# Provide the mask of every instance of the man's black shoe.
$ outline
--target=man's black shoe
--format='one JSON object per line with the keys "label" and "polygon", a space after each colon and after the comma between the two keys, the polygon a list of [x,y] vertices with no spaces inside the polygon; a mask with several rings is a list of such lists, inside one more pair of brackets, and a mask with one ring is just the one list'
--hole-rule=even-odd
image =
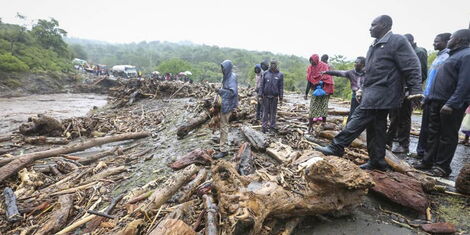
{"label": "man's black shoe", "polygon": [[432,165],[430,164],[425,164],[422,162],[418,162],[414,164],[411,165],[416,169],[421,170],[428,170],[432,168]]}
{"label": "man's black shoe", "polygon": [[383,167],[377,166],[373,164],[372,164],[369,162],[366,163],[361,165],[360,164],[360,168],[364,170],[375,170],[386,171],[387,169],[386,165],[385,167]]}
{"label": "man's black shoe", "polygon": [[340,150],[339,148],[335,147],[331,146],[333,145],[327,145],[329,146],[320,147],[316,147],[315,149],[320,152],[326,155],[331,155],[335,156],[342,157],[344,153],[344,150]]}
{"label": "man's black shoe", "polygon": [[224,157],[228,155],[228,152],[221,152],[217,153],[217,154],[213,156],[213,159],[219,159]]}

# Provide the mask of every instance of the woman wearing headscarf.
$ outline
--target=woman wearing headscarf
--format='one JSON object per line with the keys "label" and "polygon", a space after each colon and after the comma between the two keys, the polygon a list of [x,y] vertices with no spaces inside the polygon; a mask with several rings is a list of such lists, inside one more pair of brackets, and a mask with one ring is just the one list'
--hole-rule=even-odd
{"label": "woman wearing headscarf", "polygon": [[307,70],[307,87],[304,99],[308,98],[308,93],[312,90],[309,113],[308,133],[311,133],[313,129],[313,125],[317,123],[321,122],[325,123],[328,113],[328,103],[330,95],[334,93],[334,82],[332,76],[327,74],[322,73],[329,70],[329,66],[325,63],[320,60],[318,54],[314,54],[309,58],[310,64]]}

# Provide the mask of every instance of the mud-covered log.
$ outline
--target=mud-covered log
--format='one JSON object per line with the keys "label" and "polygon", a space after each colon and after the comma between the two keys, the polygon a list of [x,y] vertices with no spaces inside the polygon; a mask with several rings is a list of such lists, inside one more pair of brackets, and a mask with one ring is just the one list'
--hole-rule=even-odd
{"label": "mud-covered log", "polygon": [[218,235],[218,221],[217,217],[218,211],[217,205],[214,202],[214,198],[213,200],[212,195],[206,194],[207,195],[203,195],[204,205],[206,212],[206,220],[205,225],[206,223],[205,231],[205,235]]}
{"label": "mud-covered log", "polygon": [[14,222],[22,220],[22,217],[19,212],[18,209],[16,202],[16,196],[12,190],[11,188],[7,187],[3,190],[3,193],[5,200],[6,217],[8,222]]}
{"label": "mud-covered log", "polygon": [[181,169],[186,167],[192,164],[207,165],[208,165],[212,162],[212,158],[211,155],[215,152],[211,149],[207,150],[197,149],[195,149],[169,165],[169,167],[175,170]]}
{"label": "mud-covered log", "polygon": [[404,174],[396,172],[387,172],[371,171],[370,174],[374,180],[375,184],[371,190],[387,198],[392,201],[405,207],[411,208],[425,215],[426,210],[429,206],[429,202],[423,190],[420,182],[413,178]]}
{"label": "mud-covered log", "polygon": [[255,149],[259,151],[264,151],[267,147],[268,145],[268,141],[265,135],[262,133],[253,129],[252,128],[247,126],[244,126],[241,128],[244,135]]}
{"label": "mud-covered log", "polygon": [[80,158],[78,161],[81,165],[82,164],[86,165],[94,162],[102,158],[106,157],[115,153],[119,148],[118,146],[117,146],[113,148],[113,149],[101,152],[92,156]]}
{"label": "mud-covered log", "polygon": [[113,136],[103,137],[91,139],[80,143],[65,146],[58,148],[48,150],[44,151],[26,154],[18,157],[12,158],[12,161],[0,168],[0,182],[2,182],[7,178],[26,166],[33,161],[57,155],[71,153],[87,149],[96,146],[112,142],[120,141],[124,140],[141,138],[146,137],[151,134],[147,132],[137,132],[135,133],[126,133]]}
{"label": "mud-covered log", "polygon": [[182,188],[181,193],[175,194],[174,197],[176,202],[180,203],[188,201],[191,197],[196,191],[199,185],[200,185],[206,180],[207,174],[208,173],[206,169],[201,169],[197,174],[195,178],[190,182]]}
{"label": "mud-covered log", "polygon": [[423,230],[429,233],[434,234],[453,234],[457,232],[455,225],[448,223],[434,223],[430,224],[422,224],[421,227]]}
{"label": "mud-covered log", "polygon": [[[265,219],[269,216],[281,218],[329,213],[356,206],[362,202],[363,197],[367,192],[369,188],[373,186],[373,182],[369,175],[351,162],[347,160],[330,156],[316,157],[317,161],[311,161],[310,165],[305,168],[304,175],[299,172],[299,177],[293,182],[302,185],[303,190],[290,190],[285,188],[276,181],[264,181],[255,174],[248,176],[240,176],[233,164],[223,160],[219,161],[212,166],[213,183],[217,192],[219,212],[222,216],[222,232],[227,234],[242,233],[259,234]],[[287,170],[284,174],[289,174]]]}
{"label": "mud-covered log", "polygon": [[349,114],[349,110],[338,110],[332,109],[334,110],[328,110],[328,115],[339,116],[348,116]]}
{"label": "mud-covered log", "polygon": [[152,235],[174,235],[178,234],[191,235],[195,235],[196,233],[191,227],[184,222],[180,220],[174,219],[166,219],[159,223],[159,225],[149,234]]}
{"label": "mud-covered log", "polygon": [[30,117],[27,123],[22,124],[19,128],[20,133],[24,135],[38,135],[57,136],[61,136],[64,130],[62,125],[60,121],[47,115],[39,114],[38,113],[37,117]]}
{"label": "mud-covered log", "polygon": [[255,172],[255,168],[254,161],[251,150],[251,148],[250,144],[245,142],[240,147],[236,156],[236,161],[238,161],[237,169],[240,175],[249,175]]}
{"label": "mud-covered log", "polygon": [[189,181],[190,178],[200,170],[200,168],[194,165],[192,165],[178,172],[170,177],[163,185],[155,189],[154,193],[148,198],[149,203],[142,209],[145,211],[158,208],[168,201],[178,190],[182,185]]}
{"label": "mud-covered log", "polygon": [[275,142],[270,144],[270,146],[266,149],[266,153],[271,157],[281,163],[286,163],[291,160],[290,156],[294,153],[293,148],[288,145],[283,144],[279,142]]}
{"label": "mud-covered log", "polygon": [[[332,140],[339,132],[337,131],[328,130],[326,131],[321,131],[319,135],[320,137]],[[365,143],[358,138],[351,143],[352,148],[353,147],[360,148],[366,148],[367,146]]]}
{"label": "mud-covered log", "polygon": [[455,183],[455,187],[457,191],[463,194],[465,194],[470,195],[470,163],[466,163],[462,168],[460,171],[459,175],[458,175]]}
{"label": "mud-covered log", "polygon": [[42,235],[51,234],[57,231],[63,227],[66,223],[69,217],[70,211],[72,210],[73,206],[73,195],[71,194],[65,194],[67,195],[63,195],[59,196],[58,201],[58,205],[55,207],[57,208],[53,213],[48,222],[40,228],[40,230],[36,233],[34,234]]}
{"label": "mud-covered log", "polygon": [[210,119],[212,115],[208,111],[204,110],[204,111],[200,113],[195,117],[189,120],[185,123],[178,127],[177,131],[177,135],[180,139],[184,137],[190,132],[195,129],[199,127]]}
{"label": "mud-covered log", "polygon": [[32,137],[25,137],[24,140],[26,143],[34,145],[40,145],[51,144],[64,145],[68,144],[70,142],[67,138],[63,137],[53,137],[39,136],[36,136]]}

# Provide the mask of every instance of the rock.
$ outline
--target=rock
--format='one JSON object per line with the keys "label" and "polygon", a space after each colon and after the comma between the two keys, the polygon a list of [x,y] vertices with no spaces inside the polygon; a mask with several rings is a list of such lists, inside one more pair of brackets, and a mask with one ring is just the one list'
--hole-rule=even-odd
{"label": "rock", "polygon": [[456,180],[455,187],[457,191],[463,194],[465,194],[470,195],[470,163],[466,163],[462,168]]}

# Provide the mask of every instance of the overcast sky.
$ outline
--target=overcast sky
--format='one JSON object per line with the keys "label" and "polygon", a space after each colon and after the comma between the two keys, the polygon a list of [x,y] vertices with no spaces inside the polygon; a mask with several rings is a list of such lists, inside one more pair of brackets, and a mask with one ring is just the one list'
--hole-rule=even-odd
{"label": "overcast sky", "polygon": [[435,35],[444,32],[453,32],[459,29],[468,27],[470,20],[470,0],[355,0],[328,0],[322,1],[274,0],[270,1],[258,0],[234,0],[230,1],[214,0],[155,0],[151,1],[137,0],[74,0],[1,0],[0,16],[4,22],[14,22],[17,11],[31,19],[43,19],[52,17],[58,20],[61,28],[69,32],[67,36],[121,43],[160,40],[176,42],[186,40],[201,44],[265,51],[309,57],[313,53],[341,54],[351,58],[365,54],[372,40],[368,30],[371,22],[377,15],[388,14],[394,19],[393,32],[402,34],[411,32],[420,46],[432,51],[432,43]]}

